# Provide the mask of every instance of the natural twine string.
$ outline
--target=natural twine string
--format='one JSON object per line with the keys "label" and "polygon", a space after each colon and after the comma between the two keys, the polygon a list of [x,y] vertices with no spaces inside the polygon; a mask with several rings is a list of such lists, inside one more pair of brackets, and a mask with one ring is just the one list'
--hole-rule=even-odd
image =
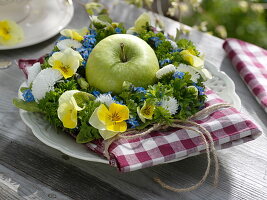
{"label": "natural twine string", "polygon": [[[219,171],[219,164],[217,155],[212,136],[211,135],[206,128],[195,122],[190,120],[193,119],[198,118],[204,115],[209,115],[215,111],[222,108],[226,108],[231,106],[230,104],[220,103],[221,104],[216,104],[205,108],[194,115],[185,121],[179,120],[174,120],[173,124],[169,126],[164,125],[160,124],[155,124],[150,128],[145,131],[141,132],[134,130],[130,130],[114,137],[106,141],[104,145],[104,154],[107,159],[111,159],[109,155],[108,150],[110,146],[115,140],[122,139],[132,139],[139,138],[145,136],[154,131],[162,129],[168,127],[180,128],[197,132],[203,140],[206,148],[207,160],[207,167],[204,174],[199,182],[194,185],[190,187],[184,188],[175,188],[168,185],[162,181],[158,178],[154,178],[155,182],[159,183],[162,187],[171,191],[176,192],[188,192],[196,189],[204,183],[210,171],[211,161],[210,154],[210,150],[212,153],[214,158],[215,166],[214,183],[215,187],[218,183]],[[207,141],[206,137],[208,138],[209,142]]]}

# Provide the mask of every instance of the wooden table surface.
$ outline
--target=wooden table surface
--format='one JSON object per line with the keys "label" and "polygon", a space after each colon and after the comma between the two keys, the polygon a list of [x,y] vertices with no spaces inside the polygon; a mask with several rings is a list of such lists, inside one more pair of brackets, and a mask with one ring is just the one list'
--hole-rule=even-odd
{"label": "wooden table surface", "polygon": [[[153,178],[157,176],[171,185],[177,187],[190,186],[201,178],[206,166],[206,160],[205,155],[196,156],[178,162],[156,166],[128,173],[120,173],[114,168],[104,164],[84,161],[69,157],[58,151],[45,145],[34,136],[31,131],[22,121],[19,114],[19,110],[12,105],[12,99],[16,97],[19,86],[24,80],[24,76],[15,64],[15,60],[19,58],[36,58],[50,51],[57,36],[45,42],[30,47],[14,50],[0,51],[0,60],[13,60],[11,68],[0,70],[0,199],[76,199],[191,199],[195,200],[199,199],[212,200],[243,199],[250,200],[267,199],[267,141],[266,137],[267,131],[267,115],[252,96],[227,58],[222,47],[223,40],[209,35],[200,33],[196,31],[192,31],[189,38],[195,42],[200,50],[206,54],[206,59],[229,75],[236,84],[236,92],[242,100],[242,111],[250,114],[263,130],[262,136],[251,142],[217,152],[220,162],[220,175],[219,184],[216,189],[212,184],[212,174],[203,186],[194,191],[185,193],[175,193],[161,188],[157,183],[153,182]],[[111,9],[111,16],[114,21],[124,21],[128,27],[133,25],[134,19],[144,11],[121,3],[115,4],[108,0],[108,5]],[[68,27],[79,28],[89,24],[87,15],[81,6],[75,3],[75,15]],[[163,18],[168,33],[174,34],[179,24],[167,18]]]}

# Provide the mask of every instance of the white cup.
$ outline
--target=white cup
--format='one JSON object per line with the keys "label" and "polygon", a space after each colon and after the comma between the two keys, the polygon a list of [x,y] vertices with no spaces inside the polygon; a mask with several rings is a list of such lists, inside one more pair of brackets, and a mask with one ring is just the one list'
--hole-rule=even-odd
{"label": "white cup", "polygon": [[30,7],[29,2],[31,0],[0,0],[0,20],[9,19],[7,20],[12,20],[18,23],[24,20],[28,15],[30,11]]}

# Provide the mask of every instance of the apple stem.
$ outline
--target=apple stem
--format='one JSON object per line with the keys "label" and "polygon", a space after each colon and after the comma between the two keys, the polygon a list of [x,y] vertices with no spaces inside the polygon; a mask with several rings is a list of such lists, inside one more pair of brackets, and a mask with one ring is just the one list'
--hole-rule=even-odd
{"label": "apple stem", "polygon": [[124,43],[120,43],[121,51],[121,61],[123,62],[127,62],[127,60],[125,52],[125,50],[124,46],[125,48]]}

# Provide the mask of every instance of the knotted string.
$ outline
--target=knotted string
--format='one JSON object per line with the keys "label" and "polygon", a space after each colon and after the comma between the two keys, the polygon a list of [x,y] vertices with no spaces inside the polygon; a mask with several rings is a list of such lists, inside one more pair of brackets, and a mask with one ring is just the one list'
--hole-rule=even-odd
{"label": "knotted string", "polygon": [[[220,104],[216,104],[205,108],[194,115],[187,120],[183,121],[184,120],[174,120],[172,124],[167,126],[160,124],[155,124],[151,127],[141,133],[135,130],[130,130],[114,137],[104,142],[104,155],[107,159],[111,159],[110,158],[108,150],[110,146],[115,140],[122,139],[132,139],[139,138],[145,136],[154,131],[166,128],[167,127],[180,128],[182,129],[194,131],[200,135],[204,142],[207,156],[207,167],[204,174],[199,182],[194,185],[190,187],[184,188],[175,188],[168,185],[162,181],[158,178],[154,178],[155,181],[160,184],[164,188],[176,192],[186,192],[191,191],[196,189],[204,183],[210,171],[211,162],[210,153],[211,151],[214,157],[215,167],[214,183],[215,187],[218,183],[219,171],[219,164],[217,155],[212,136],[211,135],[206,128],[195,122],[190,120],[200,117],[204,115],[209,115],[219,109],[224,108],[231,107],[231,104],[221,103]],[[208,138],[209,142],[207,141],[206,137]]]}

